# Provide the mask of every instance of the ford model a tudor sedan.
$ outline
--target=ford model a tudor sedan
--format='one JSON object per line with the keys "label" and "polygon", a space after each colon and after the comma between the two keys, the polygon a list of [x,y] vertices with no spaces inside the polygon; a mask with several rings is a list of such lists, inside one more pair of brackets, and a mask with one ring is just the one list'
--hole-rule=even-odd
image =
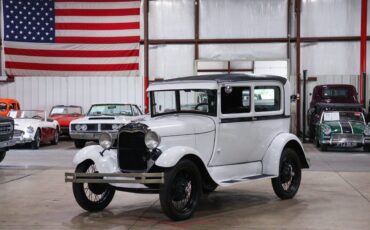
{"label": "ford model a tudor sedan", "polygon": [[76,148],[83,148],[87,141],[98,141],[100,136],[102,132],[110,133],[114,140],[116,139],[119,128],[125,124],[129,123],[129,122],[143,119],[143,115],[137,105],[131,104],[94,104],[90,107],[89,111],[85,117],[75,120],[70,123],[70,137],[74,140]]}
{"label": "ford model a tudor sedan", "polygon": [[328,146],[345,147],[363,147],[366,152],[370,152],[370,127],[366,123],[362,112],[354,111],[324,111],[321,116],[319,123],[317,124],[315,140],[316,146],[321,148],[322,151],[327,151]]}
{"label": "ford model a tudor sedan", "polygon": [[280,199],[289,199],[294,197],[299,188],[301,179],[301,168],[309,168],[302,145],[296,136],[289,133],[290,117],[290,101],[289,82],[285,78],[273,76],[235,75],[209,75],[180,78],[152,84],[149,88],[151,118],[138,122],[132,122],[119,129],[117,146],[112,146],[112,140],[109,134],[101,134],[99,145],[85,147],[75,155],[74,162],[77,166],[74,173],[66,173],[65,180],[73,183],[73,193],[78,204],[87,211],[98,211],[103,209],[112,201],[115,191],[146,192],[159,193],[161,207],[165,214],[173,220],[181,220],[189,218],[193,215],[202,194],[210,193],[218,186],[227,186],[246,181],[251,181],[264,178],[271,178],[273,190]]}

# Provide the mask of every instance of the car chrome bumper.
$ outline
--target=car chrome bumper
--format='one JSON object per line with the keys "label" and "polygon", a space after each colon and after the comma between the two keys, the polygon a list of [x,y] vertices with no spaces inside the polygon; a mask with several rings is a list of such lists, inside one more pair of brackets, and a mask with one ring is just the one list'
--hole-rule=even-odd
{"label": "car chrome bumper", "polygon": [[[103,132],[80,132],[70,131],[70,133],[69,134],[72,139],[87,140],[99,140],[100,136]],[[111,134],[113,139],[117,139],[117,132],[107,132]]]}
{"label": "car chrome bumper", "polygon": [[330,138],[332,139],[322,140],[321,139],[320,144],[337,145],[351,144],[356,145],[361,145],[370,144],[370,139],[360,138],[362,139],[357,139],[347,138],[343,137],[343,138],[336,139]]}
{"label": "car chrome bumper", "polygon": [[100,183],[121,184],[121,183],[128,184],[126,183],[135,184],[164,184],[164,173],[106,173],[71,173],[65,172],[65,182],[80,183]]}
{"label": "car chrome bumper", "polygon": [[1,141],[0,144],[0,149],[7,148],[15,145],[16,143],[17,142],[13,139],[6,141]]}
{"label": "car chrome bumper", "polygon": [[13,137],[13,139],[16,143],[17,144],[22,144],[29,143],[33,141],[33,138],[26,138],[22,136],[16,136],[18,137]]}

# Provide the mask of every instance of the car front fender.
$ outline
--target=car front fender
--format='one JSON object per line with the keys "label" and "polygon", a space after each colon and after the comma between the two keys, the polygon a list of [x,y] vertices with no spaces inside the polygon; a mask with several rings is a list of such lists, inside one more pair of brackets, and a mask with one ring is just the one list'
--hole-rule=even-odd
{"label": "car front fender", "polygon": [[289,147],[294,149],[297,153],[301,163],[302,168],[308,168],[309,166],[308,161],[305,155],[303,147],[299,139],[295,135],[288,133],[281,133],[276,136],[266,151],[262,161],[263,167],[263,174],[270,175],[279,176],[279,168],[281,155],[285,147]]}
{"label": "car front fender", "polygon": [[101,151],[102,153],[103,149],[100,145],[92,145],[84,148],[77,152],[74,157],[73,162],[76,166],[87,160],[91,160],[95,163],[97,170],[101,173],[107,173],[120,172],[119,168],[117,164],[117,151],[113,149],[111,150],[106,150],[101,156]]}
{"label": "car front fender", "polygon": [[163,152],[155,162],[155,165],[162,167],[167,168],[175,166],[180,159],[187,155],[192,154],[197,155],[195,156],[200,156],[199,152],[194,149],[190,147],[184,146],[176,146],[168,149]]}

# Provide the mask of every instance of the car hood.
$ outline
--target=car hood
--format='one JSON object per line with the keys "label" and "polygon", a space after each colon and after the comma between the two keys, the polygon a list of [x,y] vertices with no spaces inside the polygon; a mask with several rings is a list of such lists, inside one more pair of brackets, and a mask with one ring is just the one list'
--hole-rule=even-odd
{"label": "car hood", "polygon": [[42,121],[35,119],[14,119],[14,126],[15,126],[14,128],[18,130],[23,130],[30,126],[34,127],[40,125],[38,124]]}
{"label": "car hood", "polygon": [[72,121],[71,124],[78,124],[76,123],[85,124],[94,124],[98,123],[103,124],[107,124],[124,123],[128,123],[132,121],[133,120],[137,120],[138,118],[139,117],[127,116],[86,116]]}
{"label": "car hood", "polygon": [[325,125],[328,125],[331,129],[333,134],[334,133],[340,133],[359,134],[363,134],[364,129],[366,125],[364,123],[355,121],[333,121],[329,122],[324,122]]}
{"label": "car hood", "polygon": [[70,122],[74,120],[78,119],[83,115],[52,115],[54,116],[49,116],[50,119],[58,121],[61,126],[68,126]]}
{"label": "car hood", "polygon": [[161,137],[172,136],[184,135],[197,134],[209,132],[215,130],[215,122],[212,118],[202,115],[195,115],[166,115],[157,117],[141,122],[142,123],[148,125],[149,129],[154,131],[158,133]]}

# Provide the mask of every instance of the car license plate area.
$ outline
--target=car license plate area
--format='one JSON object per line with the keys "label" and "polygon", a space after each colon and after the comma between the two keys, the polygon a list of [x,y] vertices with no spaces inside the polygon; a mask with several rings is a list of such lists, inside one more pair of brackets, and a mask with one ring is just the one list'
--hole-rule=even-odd
{"label": "car license plate area", "polygon": [[335,146],[340,147],[356,147],[357,145],[357,143],[349,142],[342,142],[344,143],[339,143]]}

